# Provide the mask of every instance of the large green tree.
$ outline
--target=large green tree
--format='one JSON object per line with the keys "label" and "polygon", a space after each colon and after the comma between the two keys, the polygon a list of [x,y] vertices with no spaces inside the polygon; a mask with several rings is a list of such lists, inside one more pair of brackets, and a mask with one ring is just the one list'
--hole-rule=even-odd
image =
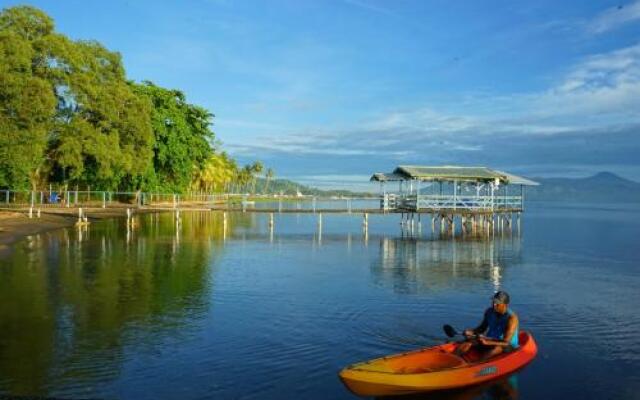
{"label": "large green tree", "polygon": [[53,21],[40,10],[27,6],[3,9],[0,16],[0,185],[14,187],[34,186],[50,179],[65,183],[90,184],[96,187],[115,189],[123,184],[134,185],[148,171],[152,156],[153,136],[151,128],[149,103],[135,95],[127,81],[119,54],[108,50],[96,42],[74,41],[54,32]]}
{"label": "large green tree", "polygon": [[214,136],[211,126],[213,114],[201,107],[188,103],[184,94],[178,90],[170,90],[155,85],[148,80],[140,84],[131,84],[137,95],[148,100],[152,106],[151,121],[155,138],[155,144],[153,150],[153,168],[147,176],[147,185],[152,189],[171,191],[182,191],[188,188],[192,182],[195,173],[205,168],[207,161],[213,153],[212,144]]}
{"label": "large green tree", "polygon": [[85,184],[105,189],[139,189],[145,175],[151,166],[152,151],[154,140],[150,118],[150,104],[135,94],[126,78],[120,55],[109,51],[96,42],[82,42],[70,43],[63,38],[60,54],[56,45],[46,51],[57,61],[51,66],[58,102],[56,119],[48,150],[52,178],[57,181]]}
{"label": "large green tree", "polygon": [[17,189],[42,187],[49,182],[105,190],[157,190],[179,192],[191,189],[214,191],[229,189],[233,181],[246,188],[262,170],[262,163],[254,163],[239,171],[235,161],[213,146],[214,134],[211,129],[213,114],[201,107],[188,103],[182,91],[162,88],[147,81],[139,84],[127,80],[120,54],[109,50],[95,41],[75,41],[55,32],[53,20],[40,10],[29,6],[19,6],[0,10],[0,186]]}
{"label": "large green tree", "polygon": [[45,14],[28,6],[4,10],[0,15],[0,186],[16,188],[27,188],[37,184],[44,163],[48,137],[55,113],[56,99],[51,81],[45,78],[34,65],[39,56],[37,50],[51,33],[53,29],[53,21]]}

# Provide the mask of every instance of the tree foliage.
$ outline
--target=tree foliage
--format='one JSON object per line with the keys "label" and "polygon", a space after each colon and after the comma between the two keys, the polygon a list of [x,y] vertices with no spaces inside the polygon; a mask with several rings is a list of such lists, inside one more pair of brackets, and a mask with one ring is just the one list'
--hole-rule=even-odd
{"label": "tree foliage", "polygon": [[231,159],[225,152],[212,154],[205,163],[204,167],[195,171],[192,187],[192,190],[208,192],[225,192],[231,190],[230,186],[236,178],[238,169],[235,160]]}
{"label": "tree foliage", "polygon": [[40,44],[50,32],[53,25],[51,20],[43,13],[30,7],[22,7],[18,9],[10,9],[0,14],[0,186],[8,186],[24,188],[35,184],[44,161],[44,155],[55,112],[56,101],[51,83],[34,66],[34,61],[38,55],[33,43]]}
{"label": "tree foliage", "polygon": [[3,57],[0,66],[2,113],[0,124],[0,142],[4,151],[10,154],[0,166],[2,184],[14,187],[23,187],[28,179],[32,187],[45,181],[94,185],[112,189],[127,181],[133,182],[146,171],[151,159],[151,149],[153,142],[148,103],[136,96],[127,83],[120,55],[106,49],[97,42],[73,41],[53,31],[53,21],[45,14],[33,7],[24,6],[6,9],[0,15],[0,46]]}
{"label": "tree foliage", "polygon": [[75,41],[55,32],[53,20],[40,10],[27,6],[5,8],[0,13],[0,186],[16,189],[35,188],[50,183],[81,186],[104,190],[141,190],[183,191],[191,189],[210,191],[228,190],[232,182],[255,185],[255,175],[263,170],[261,162],[254,163],[239,171],[235,162],[228,155],[213,149],[214,135],[211,129],[213,114],[201,107],[188,103],[182,91],[162,88],[147,81],[138,84],[127,80],[120,54],[109,50],[96,41]]}
{"label": "tree foliage", "polygon": [[213,152],[210,142],[214,140],[214,135],[210,128],[213,115],[204,108],[187,103],[184,94],[177,90],[170,90],[159,87],[150,82],[146,81],[141,84],[131,84],[137,94],[149,101],[152,107],[151,119],[155,140],[153,151],[153,168],[147,178],[149,185],[169,191],[178,191],[182,190],[190,185],[194,174],[206,167],[207,161]]}

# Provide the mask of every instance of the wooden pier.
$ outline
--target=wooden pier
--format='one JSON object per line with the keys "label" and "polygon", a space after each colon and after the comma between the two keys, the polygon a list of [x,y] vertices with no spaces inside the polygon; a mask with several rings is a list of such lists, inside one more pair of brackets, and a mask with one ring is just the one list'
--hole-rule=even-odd
{"label": "wooden pier", "polygon": [[[222,212],[226,221],[227,213],[232,212],[269,214],[269,226],[273,230],[275,214],[316,214],[321,232],[323,214],[361,216],[365,233],[369,226],[369,215],[398,215],[403,230],[421,230],[424,222],[434,233],[439,232],[444,235],[456,235],[456,231],[464,235],[484,235],[521,229],[521,216],[524,211],[524,187],[538,184],[522,177],[483,167],[442,167],[400,166],[390,173],[376,173],[371,177],[371,181],[380,183],[380,193],[376,196],[356,198],[342,197],[338,198],[257,196],[250,197],[246,194],[208,194],[184,196],[176,194],[97,192],[66,191],[63,196],[64,201],[52,202],[55,197],[51,191],[45,196],[45,192],[17,192],[3,191],[6,209],[27,211],[29,218],[40,217],[42,210],[49,213],[78,211],[78,225],[86,226],[89,220],[82,210],[88,212],[100,210],[126,215],[128,229],[135,226],[134,213],[165,211],[175,213],[178,227],[181,212]],[[398,182],[398,191],[389,190],[386,185],[391,182]]]}

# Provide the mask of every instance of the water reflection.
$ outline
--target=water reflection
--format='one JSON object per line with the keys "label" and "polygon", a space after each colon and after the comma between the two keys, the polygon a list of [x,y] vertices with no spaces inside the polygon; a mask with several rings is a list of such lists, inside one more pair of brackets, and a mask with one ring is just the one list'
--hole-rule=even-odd
{"label": "water reflection", "polygon": [[380,257],[371,264],[371,271],[376,283],[382,285],[393,285],[394,290],[405,293],[411,293],[449,287],[458,278],[490,281],[496,291],[501,285],[503,276],[508,267],[520,257],[520,237],[513,237],[503,240],[499,238],[483,240],[449,240],[445,241],[415,238],[385,238],[379,240]]}
{"label": "water reflection", "polygon": [[[188,334],[189,328],[208,312],[209,299],[214,277],[210,269],[221,252],[225,224],[221,214],[205,213],[183,214],[178,223],[172,214],[137,216],[136,225],[130,226],[124,219],[105,221],[87,227],[75,228],[34,236],[16,246],[15,254],[0,263],[0,392],[15,395],[91,395],[94,386],[119,377],[128,344],[153,352],[162,350],[160,343],[167,338]],[[232,230],[236,221],[243,223],[241,215],[227,222]]]}
{"label": "water reflection", "polygon": [[467,388],[454,390],[448,390],[416,395],[402,396],[393,397],[393,399],[410,400],[516,400],[519,398],[517,373],[510,376]]}

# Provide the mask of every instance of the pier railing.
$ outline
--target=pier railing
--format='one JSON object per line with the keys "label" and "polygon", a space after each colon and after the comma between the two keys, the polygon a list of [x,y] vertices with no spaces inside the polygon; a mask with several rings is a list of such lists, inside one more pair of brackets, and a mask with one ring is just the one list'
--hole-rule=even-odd
{"label": "pier railing", "polygon": [[[377,203],[379,197],[314,196],[310,195],[302,196],[263,194],[231,193],[217,193],[213,194],[191,193],[118,192],[104,191],[61,191],[0,190],[0,208],[22,208],[47,209],[84,207],[95,208],[140,207],[162,209],[193,207],[210,208],[252,210],[274,209],[282,211],[293,210],[325,210],[350,212],[354,210],[364,210],[379,211]],[[393,201],[390,205],[394,210],[398,205]]]}
{"label": "pier railing", "polygon": [[523,200],[522,196],[452,195],[397,195],[385,194],[380,204],[388,206],[385,210],[395,209],[391,205],[395,205],[395,208],[405,209],[410,211],[431,210],[438,210],[442,209],[451,210],[468,210],[472,211],[485,210],[502,210],[506,209],[519,210],[523,209]]}
{"label": "pier railing", "polygon": [[523,211],[523,196],[489,195],[469,195],[399,194],[389,193],[376,197],[358,197],[286,196],[235,194],[205,194],[193,193],[187,194],[135,192],[83,191],[20,191],[0,190],[0,208],[22,208],[27,207],[38,208],[85,207],[144,207],[160,209],[190,207],[235,209],[250,210],[274,209],[279,211],[295,209],[325,210],[350,212],[354,210],[376,212],[430,212],[443,210],[447,212]]}

